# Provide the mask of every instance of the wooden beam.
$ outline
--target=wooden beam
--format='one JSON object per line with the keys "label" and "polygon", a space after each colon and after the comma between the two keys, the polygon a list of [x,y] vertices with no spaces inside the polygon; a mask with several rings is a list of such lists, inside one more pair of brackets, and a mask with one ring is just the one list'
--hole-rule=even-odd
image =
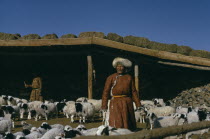
{"label": "wooden beam", "polygon": [[187,64],[174,63],[170,62],[158,61],[158,63],[166,65],[174,66],[183,67],[195,69],[202,70],[210,71],[210,67],[199,66]]}
{"label": "wooden beam", "polygon": [[135,85],[137,92],[138,98],[139,96],[139,69],[138,65],[135,65],[134,69],[135,81]]}
{"label": "wooden beam", "polygon": [[92,98],[93,94],[92,96],[93,88],[93,72],[92,57],[91,56],[87,56],[88,70],[88,99],[92,99]]}

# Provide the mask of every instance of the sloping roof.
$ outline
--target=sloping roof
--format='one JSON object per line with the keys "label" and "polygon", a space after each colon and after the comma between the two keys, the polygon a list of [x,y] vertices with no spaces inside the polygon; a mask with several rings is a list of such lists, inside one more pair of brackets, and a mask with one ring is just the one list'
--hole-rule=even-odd
{"label": "sloping roof", "polygon": [[[190,56],[187,56],[175,53],[170,53],[170,52],[154,50],[140,47],[126,44],[109,40],[96,37],[88,37],[86,38],[78,38],[58,39],[50,39],[46,40],[42,39],[34,40],[11,40],[5,41],[7,40],[1,40],[0,43],[0,47],[20,46],[25,47],[39,47],[48,46],[63,45],[68,46],[85,45],[89,45],[93,44],[122,50],[146,55],[158,58],[165,60],[170,60],[172,61],[186,63],[184,64],[174,65],[173,63],[170,65],[177,66],[181,66],[185,67],[186,64],[194,64],[187,68],[194,68],[195,65],[197,65],[196,68],[199,69],[199,65],[202,66],[210,66],[210,59],[203,58]],[[210,67],[203,67],[200,69],[206,70],[210,70]]]}

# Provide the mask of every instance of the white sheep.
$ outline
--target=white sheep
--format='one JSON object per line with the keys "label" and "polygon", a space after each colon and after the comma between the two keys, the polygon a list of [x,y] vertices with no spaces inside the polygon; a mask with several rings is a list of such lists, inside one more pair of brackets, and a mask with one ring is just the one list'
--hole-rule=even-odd
{"label": "white sheep", "polygon": [[174,114],[170,116],[157,117],[154,113],[150,113],[146,116],[148,117],[148,121],[150,124],[150,129],[153,129],[153,127],[156,128],[162,127],[166,127],[176,125],[178,125],[180,119],[183,118],[182,115],[177,113],[178,114]]}
{"label": "white sheep", "polygon": [[6,120],[6,119],[2,120],[0,122],[1,127],[0,125],[0,133],[11,132],[12,126],[13,128],[13,123],[11,119]]}
{"label": "white sheep", "polygon": [[79,130],[75,129],[74,130],[71,126],[67,125],[64,127],[64,132],[65,138],[73,138],[77,136],[77,135],[81,136],[82,134]]}
{"label": "white sheep", "polygon": [[76,112],[80,119],[79,120],[80,124],[82,119],[85,124],[86,117],[87,118],[91,119],[92,122],[94,117],[95,112],[95,108],[92,103],[86,102],[80,102],[82,103],[77,102],[76,104],[75,102]]}
{"label": "white sheep", "polygon": [[31,129],[31,133],[25,136],[26,139],[34,139],[41,138],[43,135],[38,131],[36,127],[32,127]]}
{"label": "white sheep", "polygon": [[78,102],[88,102],[93,104],[95,108],[95,112],[99,112],[99,116],[101,117],[101,112],[102,100],[101,99],[99,100],[94,99],[90,99],[83,97],[79,98],[75,101]]}
{"label": "white sheep", "polygon": [[108,126],[103,125],[99,126],[97,131],[96,134],[97,135],[99,136],[104,135],[111,135],[109,136],[116,135],[124,135],[131,134],[134,133],[129,130],[130,129],[120,128],[115,128]]}
{"label": "white sheep", "polygon": [[203,134],[209,131],[209,128],[205,128],[207,129],[204,129],[193,131],[186,133],[186,134],[185,138],[188,139],[191,135],[198,134],[202,135]]}
{"label": "white sheep", "polygon": [[135,118],[137,123],[139,121],[141,123],[145,123],[145,121],[147,113],[147,109],[143,107],[141,107],[140,110],[135,111]]}
{"label": "white sheep", "polygon": [[37,130],[43,135],[49,130],[51,129],[51,127],[47,122],[43,122],[40,127],[39,126]]}
{"label": "white sheep", "polygon": [[153,101],[155,106],[161,107],[165,106],[164,100],[160,98],[155,98]]}
{"label": "white sheep", "polygon": [[57,128],[53,128],[51,129],[44,134],[41,138],[42,139],[53,139],[57,136],[63,134],[64,134],[64,130]]}
{"label": "white sheep", "polygon": [[148,112],[151,113],[153,112],[154,113],[158,116],[168,116],[174,113],[175,113],[175,108],[174,108],[170,106],[165,106],[161,107],[156,107],[148,109]]}
{"label": "white sheep", "polygon": [[1,106],[2,111],[3,109],[4,115],[9,114],[11,114],[12,118],[16,119],[14,118],[18,117],[16,118],[20,119],[20,110],[19,106],[14,106],[5,105]]}
{"label": "white sheep", "polygon": [[24,131],[17,132],[13,134],[16,138],[19,136],[24,136],[24,137],[29,134],[30,134],[30,130],[26,129],[22,130]]}
{"label": "white sheep", "polygon": [[88,129],[82,124],[79,124],[75,129],[79,130],[80,131],[84,131]]}
{"label": "white sheep", "polygon": [[39,117],[40,116],[44,116],[47,121],[50,114],[52,116],[54,113],[57,117],[57,108],[55,104],[54,103],[50,103],[46,104],[42,103],[39,107],[35,108],[36,114],[35,121],[37,121]]}
{"label": "white sheep", "polygon": [[0,106],[4,105],[8,105],[7,104],[8,97],[6,95],[2,95],[0,98]]}
{"label": "white sheep", "polygon": [[199,117],[197,112],[195,111],[191,111],[193,112],[189,112],[187,115],[187,120],[188,124],[195,122],[199,122]]}
{"label": "white sheep", "polygon": [[13,96],[8,96],[8,98],[7,102],[9,106],[13,106],[17,105],[17,103],[16,98],[12,97]]}
{"label": "white sheep", "polygon": [[176,113],[185,114],[183,113],[188,113],[192,111],[192,107],[188,107],[188,108],[180,106],[179,105],[176,109]]}
{"label": "white sheep", "polygon": [[86,129],[81,130],[82,135],[85,136],[95,136],[98,129],[99,128],[93,128],[89,129],[85,130]]}
{"label": "white sheep", "polygon": [[65,113],[65,115],[67,118],[71,117],[71,118],[70,122],[73,123],[74,121],[74,117],[76,114],[76,110],[75,103],[70,103],[66,105],[63,109],[63,113]]}
{"label": "white sheep", "polygon": [[33,102],[29,102],[28,105],[28,119],[31,119],[32,117],[32,113],[31,112],[36,109],[39,108],[42,103],[41,101],[31,101]]}
{"label": "white sheep", "polygon": [[52,128],[55,128],[64,129],[64,126],[60,124],[54,124],[49,126]]}
{"label": "white sheep", "polygon": [[25,113],[28,113],[28,104],[26,103],[20,102],[16,104],[18,105],[16,106],[19,106],[20,110],[20,118],[23,119]]}

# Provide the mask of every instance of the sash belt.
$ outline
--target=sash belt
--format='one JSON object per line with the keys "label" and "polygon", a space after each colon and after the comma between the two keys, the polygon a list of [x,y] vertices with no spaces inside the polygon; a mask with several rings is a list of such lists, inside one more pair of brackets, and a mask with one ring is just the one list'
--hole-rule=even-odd
{"label": "sash belt", "polygon": [[124,97],[128,97],[128,95],[114,95],[116,96],[111,96],[115,98]]}

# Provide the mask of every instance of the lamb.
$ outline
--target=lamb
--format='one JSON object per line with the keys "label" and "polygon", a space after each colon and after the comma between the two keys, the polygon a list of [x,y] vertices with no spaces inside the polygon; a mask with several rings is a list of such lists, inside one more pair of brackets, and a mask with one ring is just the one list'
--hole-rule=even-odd
{"label": "lamb", "polygon": [[184,108],[186,107],[178,106],[176,109],[176,113],[185,114],[183,113],[188,113],[192,111],[192,107]]}
{"label": "lamb", "polygon": [[11,117],[15,119],[17,115],[19,120],[20,118],[20,108],[18,106],[14,106],[4,105],[0,108],[3,110],[5,116],[6,114],[10,114],[13,116]]}
{"label": "lamb", "polygon": [[100,126],[99,126],[97,131],[96,134],[97,135],[99,136],[104,135],[122,135],[131,134],[134,133],[129,130],[130,129],[118,128],[118,129],[108,126],[102,125]]}
{"label": "lamb", "polygon": [[20,102],[16,104],[18,105],[16,106],[19,106],[20,110],[20,118],[23,119],[24,115],[24,114],[28,112],[28,105],[29,104]]}
{"label": "lamb", "polygon": [[30,130],[26,129],[24,129],[20,132],[17,132],[13,134],[17,139],[18,134],[20,136],[24,136],[24,137],[29,134],[30,134]]}
{"label": "lamb", "polygon": [[13,128],[13,123],[11,119],[6,120],[6,119],[2,120],[0,122],[1,127],[0,125],[0,133],[11,132],[12,126]]}
{"label": "lamb", "polygon": [[72,126],[66,125],[64,129],[64,132],[65,138],[73,138],[77,136],[77,135],[81,136],[83,134],[78,130],[76,130],[71,127]]}
{"label": "lamb", "polygon": [[165,106],[161,107],[157,107],[148,109],[148,112],[151,113],[153,112],[154,113],[158,116],[168,116],[174,113],[175,113],[175,108],[174,108],[170,106]]}
{"label": "lamb", "polygon": [[187,118],[188,124],[195,122],[199,122],[199,117],[197,112],[195,111],[191,111],[193,112],[189,112],[187,115]]}
{"label": "lamb", "polygon": [[87,129],[83,124],[79,124],[76,128],[77,130],[82,131],[87,130]]}
{"label": "lamb", "polygon": [[84,137],[85,136],[95,136],[98,129],[99,128],[93,128],[89,129],[86,129],[88,130],[82,129],[81,132]]}
{"label": "lamb", "polygon": [[4,105],[8,105],[7,104],[8,97],[6,95],[2,95],[0,98],[0,106]]}
{"label": "lamb", "polygon": [[67,104],[63,101],[59,102],[55,102],[55,104],[57,108],[57,113],[58,111],[57,115],[59,115],[59,112],[63,112],[63,109],[66,105]]}
{"label": "lamb", "polygon": [[40,101],[32,101],[34,102],[29,102],[28,105],[28,112],[29,110],[28,115],[28,119],[31,119],[32,117],[32,111],[33,113],[35,109],[39,108],[39,106],[43,103]]}
{"label": "lamb", "polygon": [[101,118],[101,112],[102,100],[101,99],[99,100],[94,99],[90,99],[83,97],[79,98],[75,101],[78,102],[88,102],[93,104],[95,108],[95,112],[99,112]]}
{"label": "lamb", "polygon": [[36,127],[32,127],[31,129],[31,133],[25,136],[26,139],[34,139],[41,138],[43,135],[38,131]]}
{"label": "lamb", "polygon": [[162,107],[165,106],[164,100],[159,98],[156,98],[152,101],[154,101],[154,105],[158,107]]}
{"label": "lamb", "polygon": [[193,111],[188,113],[187,116],[187,120],[189,124],[195,122],[197,122],[202,121],[207,119],[207,113],[202,110],[198,110],[200,109],[198,108],[194,110]]}
{"label": "lamb", "polygon": [[74,121],[74,117],[76,114],[76,110],[75,103],[70,103],[63,108],[63,112],[64,112],[67,118],[69,118],[70,115],[71,119],[70,122],[73,123]]}
{"label": "lamb", "polygon": [[140,121],[140,123],[145,123],[145,119],[147,114],[147,109],[143,107],[141,107],[140,110],[135,111],[135,114],[136,122]]}
{"label": "lamb", "polygon": [[41,115],[45,117],[46,120],[48,120],[49,113],[50,114],[56,114],[57,116],[57,108],[55,104],[53,103],[51,103],[45,104],[44,103],[40,105],[41,106],[35,109],[36,113],[35,121],[37,121],[39,116],[41,116]]}
{"label": "lamb", "polygon": [[49,126],[52,128],[55,128],[64,129],[64,126],[60,124],[54,124]]}
{"label": "lamb", "polygon": [[185,137],[187,138],[185,139],[188,139],[191,135],[198,134],[202,135],[203,134],[209,131],[209,128],[204,129],[190,132],[187,133]]}
{"label": "lamb", "polygon": [[53,128],[51,129],[44,134],[41,138],[42,139],[53,139],[57,136],[63,134],[64,134],[64,130],[56,128]]}
{"label": "lamb", "polygon": [[51,127],[47,122],[43,122],[39,128],[37,129],[43,136],[49,129],[50,131]]}
{"label": "lamb", "polygon": [[182,114],[175,114],[170,116],[158,117],[153,113],[149,113],[147,116],[150,124],[150,129],[153,129],[153,127],[156,128],[162,127],[166,127],[176,125],[178,125],[180,119],[183,118],[184,118]]}
{"label": "lamb", "polygon": [[80,103],[79,102],[75,103],[75,105],[77,114],[79,117],[80,118],[79,121],[81,123],[82,118],[84,123],[85,123],[86,118],[91,118],[92,122],[94,117],[95,112],[95,108],[92,103],[86,102],[82,102]]}
{"label": "lamb", "polygon": [[16,99],[14,97],[10,96],[8,96],[8,98],[7,102],[9,106],[13,106],[17,105]]}

